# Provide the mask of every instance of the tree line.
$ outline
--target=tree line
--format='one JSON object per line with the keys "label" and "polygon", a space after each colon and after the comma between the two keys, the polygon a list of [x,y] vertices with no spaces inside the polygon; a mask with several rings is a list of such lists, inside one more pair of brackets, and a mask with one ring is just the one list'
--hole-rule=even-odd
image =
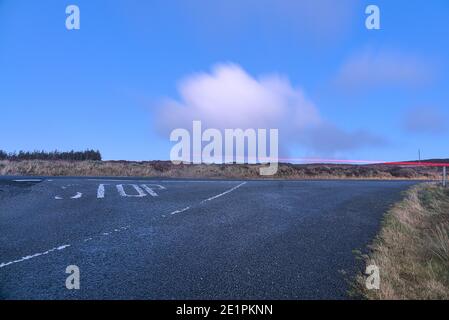
{"label": "tree line", "polygon": [[21,160],[72,160],[76,161],[91,160],[101,161],[102,159],[101,153],[97,150],[74,151],[74,150],[63,152],[57,151],[57,150],[49,152],[43,151],[31,151],[33,152],[26,151],[12,152],[8,153],[0,149],[0,160],[10,160],[14,161]]}

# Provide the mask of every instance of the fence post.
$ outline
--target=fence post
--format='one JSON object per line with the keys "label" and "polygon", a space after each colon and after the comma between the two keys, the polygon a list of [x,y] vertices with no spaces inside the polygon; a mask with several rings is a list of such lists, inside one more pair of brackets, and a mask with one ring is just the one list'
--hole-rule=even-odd
{"label": "fence post", "polygon": [[444,166],[443,169],[443,187],[446,187],[447,183],[447,177],[446,170],[446,166]]}

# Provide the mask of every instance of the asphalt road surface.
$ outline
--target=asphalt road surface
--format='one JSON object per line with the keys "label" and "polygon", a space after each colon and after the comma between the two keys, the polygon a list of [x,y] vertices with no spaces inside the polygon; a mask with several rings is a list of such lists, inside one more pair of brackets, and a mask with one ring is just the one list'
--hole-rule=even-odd
{"label": "asphalt road surface", "polygon": [[[102,178],[46,178],[31,180],[24,177],[2,177],[0,181],[0,299],[347,299],[348,281],[361,267],[353,250],[364,250],[379,230],[382,216],[390,205],[401,198],[401,192],[417,182],[381,181],[211,181],[189,180],[118,180]],[[80,274],[80,289],[66,289],[66,279],[71,275],[65,272],[68,265],[78,266]]]}

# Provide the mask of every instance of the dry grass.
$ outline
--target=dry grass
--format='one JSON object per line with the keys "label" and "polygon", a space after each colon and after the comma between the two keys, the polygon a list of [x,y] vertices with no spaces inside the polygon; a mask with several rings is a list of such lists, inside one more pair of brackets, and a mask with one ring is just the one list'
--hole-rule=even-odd
{"label": "dry grass", "polygon": [[188,164],[174,165],[168,161],[129,162],[125,161],[67,161],[57,160],[53,161],[37,160],[11,161],[5,160],[0,162],[0,175],[54,176],[124,176],[157,177],[197,178],[238,179],[258,179],[262,178],[277,179],[417,179],[429,180],[441,178],[438,168],[406,168],[395,166],[372,165],[368,166],[336,165],[325,165],[321,164],[309,165],[280,164],[276,175],[264,177],[259,175],[259,169],[262,165],[204,165],[194,165]]}
{"label": "dry grass", "polygon": [[371,248],[373,253],[365,257],[367,264],[376,264],[379,268],[381,281],[379,290],[366,290],[365,285],[365,278],[362,274],[357,277],[356,285],[356,291],[368,299],[449,299],[449,188],[445,189],[435,184],[423,184],[409,190],[405,199],[393,207],[386,215],[382,229]]}

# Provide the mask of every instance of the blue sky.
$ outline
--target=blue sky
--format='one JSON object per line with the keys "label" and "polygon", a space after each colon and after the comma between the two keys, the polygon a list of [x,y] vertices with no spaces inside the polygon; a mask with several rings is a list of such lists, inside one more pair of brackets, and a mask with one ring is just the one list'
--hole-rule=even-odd
{"label": "blue sky", "polygon": [[[147,160],[168,158],[172,146],[167,131],[178,124],[188,125],[190,114],[220,128],[218,121],[232,111],[228,124],[253,126],[280,126],[281,156],[298,158],[313,157],[393,161],[416,158],[419,147],[426,158],[448,157],[449,125],[449,2],[445,0],[388,1],[318,0],[312,1],[236,0],[148,1],[100,0],[46,1],[0,0],[0,148],[8,151],[42,149],[46,150],[99,149],[105,159]],[[269,91],[270,98],[275,90],[261,79],[282,79],[280,87],[291,92],[294,101],[273,108],[285,118],[271,123],[262,106],[244,106],[241,114],[232,106],[234,90],[221,92],[220,108],[208,103],[217,98],[197,92],[238,75],[244,78],[242,85],[253,83],[258,85],[255,95]],[[364,10],[368,4],[378,5],[381,13],[381,30],[366,30]],[[81,12],[81,29],[69,31],[65,27],[65,7],[70,4],[78,5]],[[317,127],[307,131],[284,113],[296,113],[299,120],[317,122]],[[290,99],[280,94],[272,101],[285,101]],[[179,113],[168,101],[181,105]],[[207,104],[205,114],[199,111],[201,104]],[[261,116],[252,122],[252,112]],[[253,102],[261,97],[251,96]]]}

